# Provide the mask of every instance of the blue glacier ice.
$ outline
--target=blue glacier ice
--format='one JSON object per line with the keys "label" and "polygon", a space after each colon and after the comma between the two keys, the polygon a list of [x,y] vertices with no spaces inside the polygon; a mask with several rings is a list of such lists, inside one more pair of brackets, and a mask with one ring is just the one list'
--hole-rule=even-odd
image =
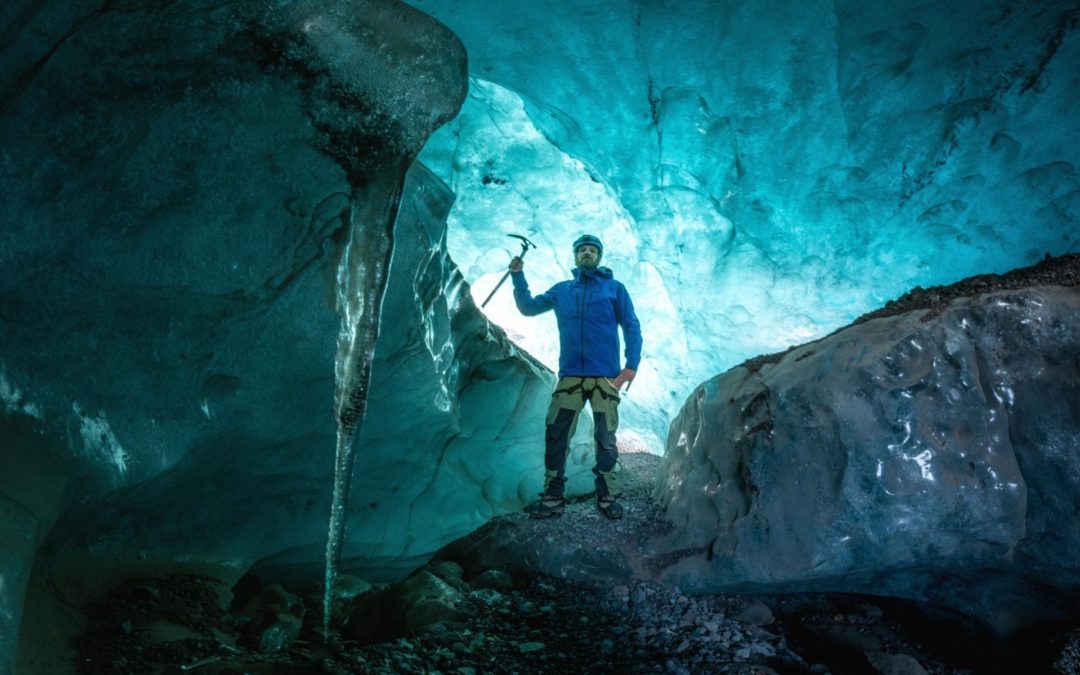
{"label": "blue glacier ice", "polygon": [[[540,488],[544,417],[557,344],[552,317],[521,318],[504,287],[482,314],[476,306],[503,273],[519,233],[539,244],[525,262],[534,290],[568,277],[573,239],[586,230],[606,241],[606,262],[634,296],[645,338],[644,362],[620,416],[622,442],[664,453],[671,425],[697,388],[745,359],[821,337],[910,288],[1013,267],[1078,249],[1078,15],[1073,2],[831,2],[485,3],[471,0],[250,0],[234,3],[110,3],[14,0],[0,12],[0,674],[21,660],[70,658],[68,610],[126,577],[195,570],[231,582],[248,572],[309,589],[321,585],[325,557],[374,582],[401,579],[447,543],[524,504]],[[903,437],[890,427],[874,436],[884,475],[916,476]],[[571,494],[586,494],[591,483],[588,429],[582,428],[571,454]],[[1042,440],[1029,422],[1030,448],[1075,452],[1067,432]],[[698,499],[671,491],[679,518],[706,510]],[[687,517],[683,537],[697,547],[709,522]],[[1065,470],[1051,491],[1067,500],[1071,484]],[[338,463],[338,517],[327,537]],[[1018,524],[994,542],[1014,542]]]}
{"label": "blue glacier ice", "polygon": [[[537,289],[568,276],[569,244],[583,230],[609,242],[605,259],[639,300],[645,339],[643,367],[627,405],[626,424],[660,450],[673,412],[697,383],[757,353],[781,350],[827,333],[916,285],[927,286],[1034,262],[1046,254],[1080,250],[1077,106],[1075,8],[1070,2],[1008,3],[965,2],[559,3],[416,0],[414,4],[459,34],[470,54],[470,95],[457,119],[435,133],[420,158],[453,187],[457,199],[450,215],[449,250],[482,300],[502,271],[508,232],[521,232],[542,245],[526,266]],[[487,313],[548,365],[555,363],[552,322],[521,319],[506,296]]]}

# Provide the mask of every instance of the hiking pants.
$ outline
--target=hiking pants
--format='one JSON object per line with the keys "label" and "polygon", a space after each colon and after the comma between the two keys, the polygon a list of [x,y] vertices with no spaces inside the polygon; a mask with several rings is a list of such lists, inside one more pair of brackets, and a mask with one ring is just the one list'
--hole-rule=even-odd
{"label": "hiking pants", "polygon": [[617,480],[617,461],[618,457],[615,432],[618,425],[618,413],[619,393],[606,377],[565,377],[559,379],[553,394],[546,421],[545,483],[544,494],[563,497],[566,480],[565,467],[569,449],[569,441],[573,436],[579,416],[587,400],[593,412],[596,459],[593,471],[597,496],[619,495]]}

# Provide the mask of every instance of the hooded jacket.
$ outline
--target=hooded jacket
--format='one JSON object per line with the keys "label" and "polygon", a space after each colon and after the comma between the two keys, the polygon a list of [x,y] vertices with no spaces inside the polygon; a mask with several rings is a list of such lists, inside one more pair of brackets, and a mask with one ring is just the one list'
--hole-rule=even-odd
{"label": "hooded jacket", "polygon": [[626,343],[625,356],[625,368],[637,370],[640,362],[642,342],[640,326],[628,293],[622,283],[614,280],[611,270],[605,267],[592,269],[574,268],[574,279],[557,283],[546,292],[536,297],[531,295],[523,272],[513,272],[514,298],[520,312],[528,317],[554,309],[560,336],[559,377],[577,376],[615,378],[620,371],[618,326],[622,328]]}

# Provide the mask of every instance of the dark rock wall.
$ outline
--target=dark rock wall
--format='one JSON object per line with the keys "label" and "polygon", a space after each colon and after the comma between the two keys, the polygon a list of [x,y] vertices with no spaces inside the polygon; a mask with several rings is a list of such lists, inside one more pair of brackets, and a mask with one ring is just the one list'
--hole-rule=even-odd
{"label": "dark rock wall", "polygon": [[843,590],[914,597],[970,611],[1003,630],[1037,619],[1059,616],[1075,599],[1080,583],[1080,518],[1080,291],[1075,287],[1038,286],[956,299],[942,307],[868,320],[792,350],[774,362],[760,361],[736,368],[699,386],[673,425],[658,495],[678,529],[668,544],[675,550],[702,550],[664,572],[668,579],[701,589],[744,588]]}

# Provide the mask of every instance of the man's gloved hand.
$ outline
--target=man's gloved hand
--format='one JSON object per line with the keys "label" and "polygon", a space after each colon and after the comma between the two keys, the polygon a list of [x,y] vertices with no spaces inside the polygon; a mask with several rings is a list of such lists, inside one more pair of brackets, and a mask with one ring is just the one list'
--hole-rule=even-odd
{"label": "man's gloved hand", "polygon": [[509,270],[512,272],[517,272],[522,271],[523,267],[523,259],[519,256],[515,256],[511,261],[509,265]]}
{"label": "man's gloved hand", "polygon": [[622,385],[626,383],[628,391],[630,384],[636,376],[636,371],[625,367],[618,375],[612,383],[617,390],[621,390]]}

